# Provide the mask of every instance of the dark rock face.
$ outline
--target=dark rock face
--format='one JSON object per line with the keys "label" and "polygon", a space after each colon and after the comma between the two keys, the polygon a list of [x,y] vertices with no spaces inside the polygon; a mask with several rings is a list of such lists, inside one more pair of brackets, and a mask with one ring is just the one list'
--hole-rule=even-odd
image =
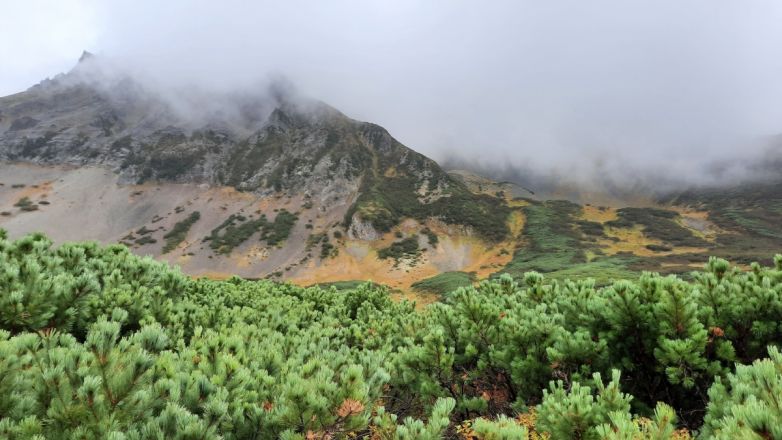
{"label": "dark rock face", "polygon": [[8,130],[11,131],[15,131],[29,129],[35,127],[40,121],[37,120],[28,116],[24,116],[14,120],[11,124]]}

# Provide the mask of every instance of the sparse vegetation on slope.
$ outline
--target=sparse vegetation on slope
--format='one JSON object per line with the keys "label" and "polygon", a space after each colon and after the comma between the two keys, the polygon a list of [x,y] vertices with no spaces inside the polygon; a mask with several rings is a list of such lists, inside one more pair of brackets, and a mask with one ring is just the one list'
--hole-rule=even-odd
{"label": "sparse vegetation on slope", "polygon": [[14,206],[19,208],[22,211],[28,212],[38,210],[38,206],[28,197],[25,196],[17,201]]}
{"label": "sparse vegetation on slope", "polygon": [[260,232],[260,240],[265,241],[271,246],[275,246],[285,241],[298,218],[297,216],[283,209],[277,215],[274,221],[269,222],[264,214],[255,220],[240,214],[232,214],[225,221],[212,231],[210,235],[203,240],[210,242],[210,247],[219,254],[230,254],[234,248],[242,244],[257,232]]}
{"label": "sparse vegetation on slope", "polygon": [[134,242],[136,245],[141,246],[149,244],[153,244],[157,242],[158,241],[154,238],[148,235],[144,235],[144,236],[137,238]]}
{"label": "sparse vegetation on slope", "polygon": [[439,238],[436,233],[431,230],[429,227],[425,228],[420,232],[423,234],[427,237],[429,246],[433,248],[436,248],[438,244],[439,240]]}
{"label": "sparse vegetation on slope", "polygon": [[679,218],[679,214],[674,211],[651,208],[622,208],[617,211],[618,219],[606,223],[606,226],[624,228],[631,228],[636,225],[641,225],[645,235],[657,239],[675,246],[687,246],[694,247],[703,246],[707,243],[702,239],[696,236],[689,230],[679,224],[675,220]]}
{"label": "sparse vegetation on slope", "polygon": [[[346,220],[350,220],[354,212],[358,213],[362,219],[368,221],[379,231],[388,232],[404,218],[408,217],[423,221],[431,217],[439,218],[447,223],[464,225],[472,228],[482,238],[494,242],[504,239],[509,232],[506,223],[510,210],[502,200],[489,196],[471,193],[462,183],[452,180],[444,191],[433,200],[423,200],[418,192],[421,182],[413,177],[398,176],[379,179],[369,178],[362,188],[361,195],[346,216]],[[429,191],[435,191],[430,186]]]}
{"label": "sparse vegetation on slope", "polygon": [[194,211],[182,221],[176,223],[170,231],[163,236],[166,242],[163,248],[163,253],[167,253],[175,249],[180,243],[184,241],[188,232],[194,223],[195,224],[200,218],[200,212]]}
{"label": "sparse vegetation on slope", "polygon": [[293,227],[298,219],[298,216],[282,208],[277,214],[273,222],[268,222],[263,226],[260,239],[266,241],[268,245],[273,246],[281,244],[288,238]]}
{"label": "sparse vegetation on slope", "polygon": [[782,246],[782,229],[779,225],[782,214],[782,182],[761,184],[751,184],[730,188],[721,188],[709,190],[692,190],[679,195],[669,201],[678,205],[694,207],[709,211],[708,219],[725,232],[717,236],[717,245],[712,252],[718,255],[732,258],[741,263],[748,264],[752,261],[763,258]]}
{"label": "sparse vegetation on slope", "polygon": [[420,252],[420,249],[418,243],[418,235],[408,237],[393,243],[389,246],[378,250],[378,257],[382,259],[393,259],[397,261],[404,258],[414,258],[418,256]]}
{"label": "sparse vegetation on slope", "polygon": [[244,242],[266,225],[266,219],[263,217],[256,219],[249,219],[242,215],[232,214],[227,219],[211,232],[211,234],[203,240],[209,241],[210,248],[219,254],[230,254],[233,249]]}

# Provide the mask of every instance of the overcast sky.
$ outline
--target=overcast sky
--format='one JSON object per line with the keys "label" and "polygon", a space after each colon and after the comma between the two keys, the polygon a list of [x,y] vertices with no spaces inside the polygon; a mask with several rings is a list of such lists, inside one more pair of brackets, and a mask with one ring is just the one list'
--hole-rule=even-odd
{"label": "overcast sky", "polygon": [[666,169],[683,174],[700,174],[704,157],[728,161],[757,154],[750,146],[736,149],[747,141],[782,132],[782,0],[684,0],[408,1],[144,1],[20,1],[0,0],[0,95],[14,93],[72,66],[84,48],[174,84],[231,89],[256,86],[271,73],[288,76],[303,94],[323,100],[352,117],[381,124],[406,145],[442,161],[452,156],[576,174],[585,170],[629,174]]}

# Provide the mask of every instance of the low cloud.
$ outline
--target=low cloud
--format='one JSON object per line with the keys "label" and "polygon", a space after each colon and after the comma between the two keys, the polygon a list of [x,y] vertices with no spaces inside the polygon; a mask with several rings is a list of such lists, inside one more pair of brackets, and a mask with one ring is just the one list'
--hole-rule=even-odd
{"label": "low cloud", "polygon": [[[406,145],[445,163],[459,163],[500,175],[509,169],[514,175],[552,176],[576,182],[611,181],[629,188],[640,180],[676,185],[709,184],[755,176],[754,165],[780,148],[766,140],[782,131],[782,3],[770,0],[730,3],[710,0],[641,2],[619,0],[577,1],[420,2],[409,0],[382,2],[348,1],[222,2],[182,1],[161,2],[146,1],[101,3],[82,1],[71,3],[89,18],[91,50],[180,97],[190,90],[249,96],[267,87],[269,76],[286,76],[303,94],[327,102],[352,117],[381,124]],[[74,20],[74,34],[83,35],[84,20]],[[6,58],[16,56],[12,47],[2,52]],[[193,109],[204,103],[183,101]],[[74,59],[83,47],[72,47]],[[19,16],[36,12],[19,10]]]}

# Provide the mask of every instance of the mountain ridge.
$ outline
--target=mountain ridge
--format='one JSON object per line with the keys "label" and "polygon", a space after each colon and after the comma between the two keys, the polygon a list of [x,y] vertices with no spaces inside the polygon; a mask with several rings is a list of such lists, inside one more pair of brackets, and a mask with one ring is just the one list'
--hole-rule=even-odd
{"label": "mountain ridge", "polygon": [[[55,240],[98,239],[105,242],[122,242],[140,253],[148,253],[181,265],[188,273],[219,277],[233,273],[252,278],[272,276],[316,282],[373,276],[397,288],[407,288],[415,281],[444,271],[466,269],[488,276],[489,266],[479,267],[493,246],[506,239],[508,209],[502,199],[475,193],[429,158],[401,144],[381,125],[354,120],[324,103],[299,96],[284,81],[247,95],[211,94],[172,97],[159,95],[129,76],[104,72],[99,57],[86,55],[72,71],[43,82],[21,93],[0,98],[0,161],[4,162],[0,186],[1,226],[15,235],[37,230],[48,232]],[[405,252],[383,252],[384,248],[397,249],[405,242]]]}
{"label": "mountain ridge", "polygon": [[[364,190],[344,225],[365,220],[386,233],[406,215],[453,192],[469,199],[475,197],[430,159],[402,145],[379,125],[354,120],[322,102],[302,98],[274,85],[261,96],[234,103],[231,97],[221,97],[235,107],[219,103],[200,117],[207,117],[199,124],[185,123],[173,105],[151,95],[141,84],[126,76],[105,76],[95,56],[85,55],[71,72],[43,82],[24,92],[0,99],[0,159],[50,165],[67,164],[108,166],[120,176],[122,182],[138,184],[148,181],[183,183],[204,183],[213,186],[229,186],[263,195],[278,193],[298,193],[320,198],[323,203],[330,203],[329,199],[350,197],[360,188]],[[391,179],[406,180],[404,190],[419,193],[418,206],[397,213],[392,205],[368,194]],[[501,240],[502,232],[493,231],[485,236]],[[438,215],[436,208],[416,216]],[[456,223],[460,219],[451,214],[446,217]]]}

